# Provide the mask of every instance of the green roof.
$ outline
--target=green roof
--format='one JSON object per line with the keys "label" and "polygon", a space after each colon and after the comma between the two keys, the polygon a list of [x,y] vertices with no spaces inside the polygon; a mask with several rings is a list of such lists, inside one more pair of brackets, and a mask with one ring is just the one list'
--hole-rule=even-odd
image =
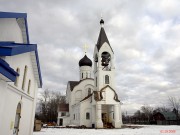
{"label": "green roof", "polygon": [[176,120],[176,115],[172,112],[162,112],[162,114],[165,118],[167,120]]}

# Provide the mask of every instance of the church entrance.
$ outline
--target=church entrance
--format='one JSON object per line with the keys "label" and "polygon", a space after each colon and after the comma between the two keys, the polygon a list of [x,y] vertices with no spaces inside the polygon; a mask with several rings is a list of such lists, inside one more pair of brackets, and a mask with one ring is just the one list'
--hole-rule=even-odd
{"label": "church entrance", "polygon": [[59,121],[59,126],[63,126],[63,119],[61,117]]}
{"label": "church entrance", "polygon": [[104,128],[114,128],[112,124],[113,118],[113,110],[112,105],[102,105],[102,120]]}
{"label": "church entrance", "polygon": [[102,120],[104,128],[107,128],[108,121],[107,114],[108,113],[102,113]]}
{"label": "church entrance", "polygon": [[16,110],[16,113],[14,126],[13,135],[18,135],[19,129],[20,120],[21,116],[21,104],[19,103]]}

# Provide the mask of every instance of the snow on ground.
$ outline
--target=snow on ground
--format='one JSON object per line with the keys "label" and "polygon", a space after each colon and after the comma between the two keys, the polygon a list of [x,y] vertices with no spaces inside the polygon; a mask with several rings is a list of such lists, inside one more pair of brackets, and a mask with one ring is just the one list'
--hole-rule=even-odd
{"label": "snow on ground", "polygon": [[114,129],[81,129],[57,128],[44,128],[39,132],[34,132],[33,135],[180,135],[180,126],[174,126],[176,125],[168,126],[150,125],[145,125],[141,128],[137,128],[133,129],[132,128]]}

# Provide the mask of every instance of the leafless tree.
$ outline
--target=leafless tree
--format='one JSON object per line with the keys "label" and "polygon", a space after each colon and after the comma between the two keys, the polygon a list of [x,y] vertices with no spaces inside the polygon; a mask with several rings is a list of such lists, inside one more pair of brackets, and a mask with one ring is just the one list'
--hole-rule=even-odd
{"label": "leafless tree", "polygon": [[65,101],[65,96],[60,93],[61,92],[53,91],[47,89],[43,91],[40,96],[39,101],[39,106],[38,110],[41,110],[35,114],[38,118],[44,122],[56,122],[57,116],[57,110],[59,103],[64,103]]}
{"label": "leafless tree", "polygon": [[179,99],[171,96],[168,97],[169,103],[169,104],[173,110],[177,117],[177,120],[179,118],[178,115],[180,107],[180,97]]}
{"label": "leafless tree", "polygon": [[158,106],[160,107],[156,107],[153,112],[154,114],[158,112],[171,112],[171,109],[165,106]]}
{"label": "leafless tree", "polygon": [[147,105],[145,105],[141,107],[141,110],[145,115],[148,119],[149,122],[150,120],[150,118],[153,114],[153,108]]}

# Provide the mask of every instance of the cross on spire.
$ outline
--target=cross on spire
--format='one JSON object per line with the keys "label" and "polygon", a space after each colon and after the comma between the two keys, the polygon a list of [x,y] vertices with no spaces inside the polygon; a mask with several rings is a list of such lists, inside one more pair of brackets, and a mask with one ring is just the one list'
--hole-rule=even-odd
{"label": "cross on spire", "polygon": [[100,24],[102,28],[104,24],[103,16],[101,12],[101,17]]}
{"label": "cross on spire", "polygon": [[83,47],[85,54],[87,53],[87,49],[90,47],[86,44],[84,44]]}

